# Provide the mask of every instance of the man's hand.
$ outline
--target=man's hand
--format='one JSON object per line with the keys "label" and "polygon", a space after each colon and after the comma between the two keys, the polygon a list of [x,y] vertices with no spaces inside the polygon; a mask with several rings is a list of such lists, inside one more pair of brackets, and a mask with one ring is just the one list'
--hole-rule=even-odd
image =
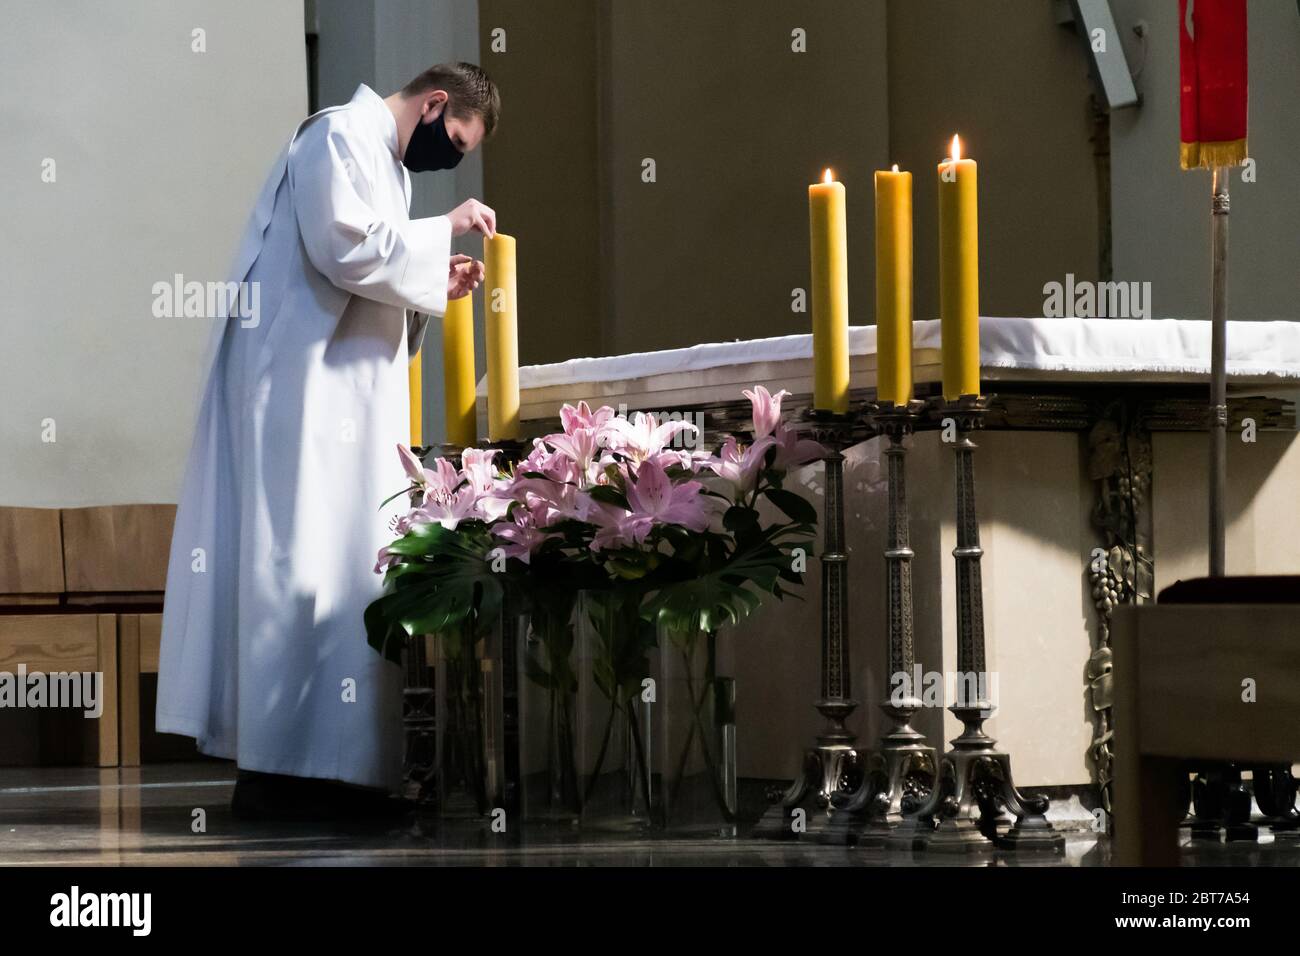
{"label": "man's hand", "polygon": [[447,296],[448,300],[460,298],[471,293],[483,280],[485,273],[485,268],[483,263],[474,259],[470,256],[458,254],[453,256],[450,260]]}
{"label": "man's hand", "polygon": [[489,237],[494,236],[496,232],[496,218],[494,210],[475,199],[468,199],[446,215],[450,221],[453,236],[461,236],[472,230],[476,230]]}

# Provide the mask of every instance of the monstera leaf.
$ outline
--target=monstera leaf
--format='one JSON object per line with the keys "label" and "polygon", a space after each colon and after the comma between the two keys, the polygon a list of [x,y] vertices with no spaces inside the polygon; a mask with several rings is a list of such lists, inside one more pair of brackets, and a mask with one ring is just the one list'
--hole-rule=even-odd
{"label": "monstera leaf", "polygon": [[763,592],[783,597],[779,582],[783,571],[788,570],[791,562],[789,554],[767,540],[758,546],[734,555],[726,565],[692,579],[664,586],[648,603],[647,615],[671,631],[713,631],[726,624],[737,624],[760,607]]}
{"label": "monstera leaf", "polygon": [[399,662],[406,637],[441,632],[461,627],[472,618],[492,621],[500,612],[504,590],[503,574],[493,571],[489,553],[492,542],[485,529],[459,529],[451,532],[437,524],[417,527],[388,547],[391,553],[414,559],[390,568],[385,577],[386,593],[370,604],[363,616],[369,644],[388,659]]}

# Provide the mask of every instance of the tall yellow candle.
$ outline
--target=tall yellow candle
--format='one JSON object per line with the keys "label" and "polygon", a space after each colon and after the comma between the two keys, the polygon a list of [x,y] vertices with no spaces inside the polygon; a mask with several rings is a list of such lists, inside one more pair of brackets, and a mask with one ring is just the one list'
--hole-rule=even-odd
{"label": "tall yellow candle", "polygon": [[913,275],[912,176],[910,172],[901,172],[895,164],[891,171],[875,172],[876,311],[878,372],[877,379],[877,396],[880,401],[903,405],[913,397],[912,361],[912,295]]}
{"label": "tall yellow candle", "polygon": [[410,447],[414,448],[423,445],[422,400],[422,352],[418,352],[408,363],[409,419]]}
{"label": "tall yellow candle", "polygon": [[849,396],[848,315],[848,274],[844,185],[832,179],[831,170],[827,169],[822,183],[811,184],[808,189],[810,225],[811,271],[811,293],[814,366],[814,408],[839,413],[847,413]]}
{"label": "tall yellow candle", "polygon": [[960,140],[953,136],[951,156],[938,165],[941,348],[943,394],[950,401],[964,395],[978,395],[980,388],[979,376],[977,166],[973,160],[960,158]]}
{"label": "tall yellow candle", "polygon": [[517,321],[516,248],[515,237],[498,233],[484,239],[485,289],[485,323],[487,354],[488,398],[488,440],[518,439],[520,433],[519,416]]}
{"label": "tall yellow candle", "polygon": [[472,296],[467,295],[449,301],[442,323],[445,442],[467,448],[477,443],[475,362]]}

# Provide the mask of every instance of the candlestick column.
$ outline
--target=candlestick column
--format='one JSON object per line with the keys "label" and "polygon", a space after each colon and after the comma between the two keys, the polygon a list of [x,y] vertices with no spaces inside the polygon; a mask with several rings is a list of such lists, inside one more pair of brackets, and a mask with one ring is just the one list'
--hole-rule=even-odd
{"label": "candlestick column", "polygon": [[922,804],[933,788],[936,772],[936,754],[923,735],[912,727],[909,720],[922,705],[914,682],[915,652],[912,581],[913,552],[910,546],[910,514],[906,485],[907,442],[924,407],[923,402],[911,401],[899,406],[886,401],[868,407],[866,419],[889,443],[885,452],[888,482],[887,542],[884,552],[886,568],[886,662],[880,706],[889,722],[876,750],[864,758],[861,783],[854,791],[833,795],[835,809],[821,842],[855,845],[882,846],[897,836],[892,832]]}
{"label": "candlestick column", "polygon": [[823,521],[821,655],[820,697],[813,703],[826,722],[813,747],[804,752],[799,775],[787,789],[780,793],[752,833],[756,838],[795,839],[805,836],[816,841],[826,841],[834,796],[841,792],[854,792],[862,783],[862,758],[855,746],[856,736],[845,724],[859,703],[852,698],[848,638],[849,627],[847,566],[848,562],[843,509],[843,450],[862,439],[856,415],[810,410],[805,415],[813,424],[809,433],[827,449],[822,459],[825,473]]}
{"label": "candlestick column", "polygon": [[[940,760],[935,788],[917,813],[919,824],[912,846],[935,851],[963,851],[992,846],[1012,850],[1061,852],[1065,843],[1045,817],[1049,802],[1046,796],[1024,797],[1014,786],[1010,759],[983,730],[983,723],[996,709],[986,695],[991,683],[986,666],[980,561],[982,554],[976,508],[972,431],[981,427],[988,407],[987,399],[968,395],[957,401],[939,403],[938,415],[956,425],[955,457],[957,544],[955,548],[957,639],[957,699],[948,709],[963,723],[963,730]],[[996,823],[1003,807],[1015,817],[1015,823],[1006,835],[999,834]],[[928,825],[937,819],[933,832]]]}

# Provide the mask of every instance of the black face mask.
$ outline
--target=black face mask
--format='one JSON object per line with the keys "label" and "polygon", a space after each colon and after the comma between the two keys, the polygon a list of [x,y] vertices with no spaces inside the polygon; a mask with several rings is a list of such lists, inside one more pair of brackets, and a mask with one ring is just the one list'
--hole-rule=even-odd
{"label": "black face mask", "polygon": [[401,161],[410,171],[417,172],[452,169],[462,160],[463,154],[453,143],[445,127],[446,107],[432,123],[417,123]]}

